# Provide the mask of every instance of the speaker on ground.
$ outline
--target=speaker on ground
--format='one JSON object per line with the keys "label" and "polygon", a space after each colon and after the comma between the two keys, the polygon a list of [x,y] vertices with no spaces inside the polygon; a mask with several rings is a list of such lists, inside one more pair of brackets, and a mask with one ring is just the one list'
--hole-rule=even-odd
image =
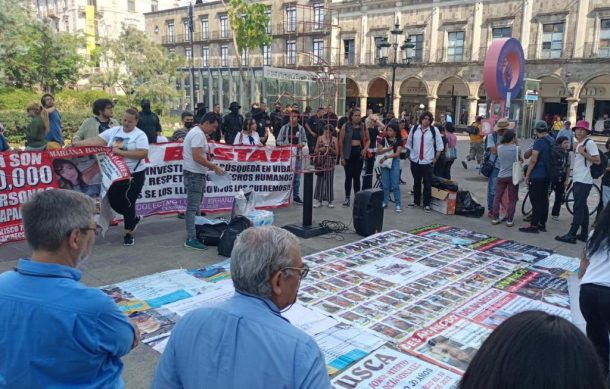
{"label": "speaker on ground", "polygon": [[383,190],[379,189],[368,189],[359,192],[356,194],[353,207],[353,222],[356,232],[362,236],[368,236],[378,232],[382,231],[384,211],[382,207],[383,199]]}

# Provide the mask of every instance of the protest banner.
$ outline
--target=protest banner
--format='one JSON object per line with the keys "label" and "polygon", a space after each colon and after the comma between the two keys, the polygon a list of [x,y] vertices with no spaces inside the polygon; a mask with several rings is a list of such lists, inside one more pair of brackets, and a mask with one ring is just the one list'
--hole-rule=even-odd
{"label": "protest banner", "polygon": [[[295,153],[292,147],[267,147],[233,146],[210,142],[210,159],[222,167],[230,179],[228,185],[218,184],[215,175],[208,173],[204,197],[201,208],[207,212],[220,211],[228,211],[232,209],[234,196],[241,190],[252,189],[255,194],[256,208],[276,208],[289,204],[292,188],[294,159]],[[146,162],[146,180],[136,207],[138,214],[144,216],[160,213],[178,212],[186,210],[186,191],[183,185],[182,156],[182,145],[177,143],[152,145],[149,150],[149,156]]]}
{"label": "protest banner", "polygon": [[431,325],[415,332],[411,337],[400,344],[401,349],[444,368],[459,374],[463,373],[483,342],[491,332],[491,329],[461,317],[455,314],[450,314]]}
{"label": "protest banner", "polygon": [[456,388],[460,379],[459,375],[443,369],[408,355],[398,352],[387,347],[382,347],[375,351],[343,373],[334,378],[331,383],[334,389],[373,388],[437,389],[447,389]]}
{"label": "protest banner", "polygon": [[59,188],[75,190],[97,199],[103,197],[111,183],[129,178],[129,172],[122,158],[112,155],[109,148],[103,147],[80,147],[49,151],[17,151],[0,153],[0,243],[24,239],[21,217],[20,206],[24,203],[36,192]]}

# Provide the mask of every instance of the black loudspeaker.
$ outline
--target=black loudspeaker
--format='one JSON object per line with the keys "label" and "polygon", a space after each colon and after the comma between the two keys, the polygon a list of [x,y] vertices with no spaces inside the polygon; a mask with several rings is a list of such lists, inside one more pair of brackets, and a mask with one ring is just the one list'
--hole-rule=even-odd
{"label": "black loudspeaker", "polygon": [[356,194],[353,207],[353,222],[356,232],[360,235],[365,237],[381,231],[383,226],[384,209],[382,208],[383,198],[383,190],[379,189],[368,189],[359,192]]}

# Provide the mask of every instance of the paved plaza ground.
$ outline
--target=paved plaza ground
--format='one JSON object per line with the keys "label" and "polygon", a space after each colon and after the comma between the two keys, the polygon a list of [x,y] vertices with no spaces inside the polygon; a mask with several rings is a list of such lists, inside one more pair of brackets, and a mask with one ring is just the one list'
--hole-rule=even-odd
{"label": "paved plaza ground", "polygon": [[[112,227],[105,238],[99,237],[91,258],[82,266],[84,283],[91,286],[101,286],[175,268],[192,268],[218,262],[225,258],[218,256],[215,247],[201,253],[183,248],[185,236],[184,220],[178,219],[174,214],[145,218],[135,235],[135,246],[125,248],[122,244],[122,227]],[[384,216],[384,230],[397,229],[406,231],[416,227],[437,223],[451,225],[503,238],[551,249],[560,254],[579,257],[585,244],[569,245],[554,241],[554,235],[566,233],[572,217],[564,207],[559,221],[549,220],[546,233],[534,234],[525,234],[518,231],[518,227],[523,225],[519,201],[515,227],[509,228],[504,225],[492,226],[489,219],[484,217],[478,219],[445,215],[434,212],[426,214],[420,209],[406,209],[412,182],[407,162],[403,162],[403,177],[408,183],[401,186],[404,212],[396,214],[391,204]],[[335,209],[324,208],[314,209],[314,221],[337,220],[350,226],[350,232],[334,235],[329,235],[301,241],[303,256],[361,239],[353,230],[351,222],[351,209],[339,206],[343,199],[343,169],[338,167],[335,176]],[[145,345],[141,345],[124,358],[125,367],[123,375],[127,388],[148,388],[160,355]],[[451,171],[460,188],[473,192],[482,204],[486,206],[486,179],[478,174],[471,161],[469,170],[464,170],[459,161],[468,152],[468,138],[460,135],[458,146],[459,157]],[[18,258],[29,256],[29,249],[23,241],[0,246],[0,272],[10,270],[14,267]],[[275,225],[281,226],[301,220],[302,206],[293,206],[275,210]],[[522,146],[527,146],[526,142],[522,142]]]}

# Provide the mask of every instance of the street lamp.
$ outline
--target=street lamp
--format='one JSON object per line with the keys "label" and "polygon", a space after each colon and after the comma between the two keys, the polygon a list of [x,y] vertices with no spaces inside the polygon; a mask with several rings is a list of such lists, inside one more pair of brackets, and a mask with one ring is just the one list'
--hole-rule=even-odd
{"label": "street lamp", "polygon": [[[394,27],[390,32],[392,39],[392,43],[388,42],[388,38],[383,38],[381,42],[379,43],[378,48],[380,50],[379,65],[383,67],[390,66],[392,69],[392,73],[391,94],[388,94],[386,106],[389,108],[394,99],[395,93],[395,78],[396,68],[401,67],[408,67],[410,63],[409,50],[415,47],[408,36],[405,37],[405,41],[400,45],[401,53],[400,60],[398,54],[398,50],[399,46],[398,41],[403,32],[397,19]],[[388,52],[390,47],[393,47],[394,51],[393,61],[391,63],[388,59]]]}

